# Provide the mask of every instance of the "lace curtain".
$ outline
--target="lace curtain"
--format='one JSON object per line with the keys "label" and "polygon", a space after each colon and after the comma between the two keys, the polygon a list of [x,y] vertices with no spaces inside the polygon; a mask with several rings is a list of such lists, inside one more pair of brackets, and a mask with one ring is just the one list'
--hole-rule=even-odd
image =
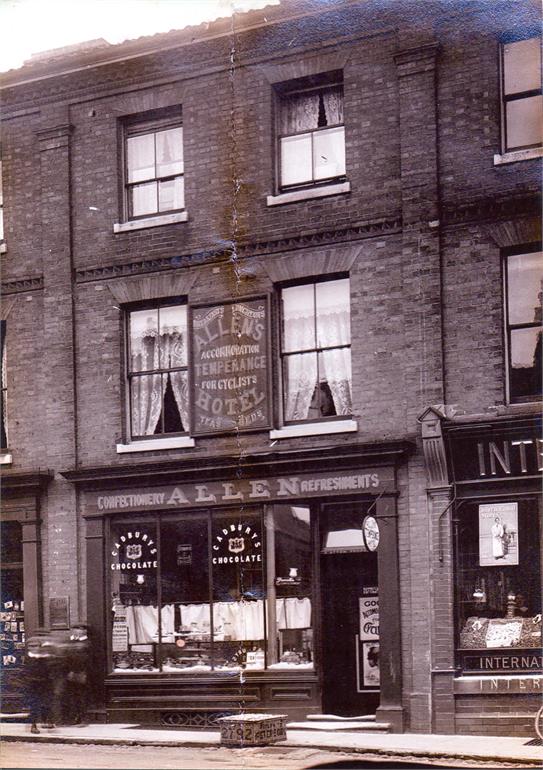
{"label": "lace curtain", "polygon": [[322,95],[324,109],[326,120],[326,125],[344,124],[343,107],[343,93],[341,88],[336,88],[334,89],[325,90]]}
{"label": "lace curtain", "polygon": [[281,126],[280,130],[282,135],[287,135],[306,130],[313,130],[319,128],[319,112],[321,98],[325,119],[325,125],[343,124],[343,91],[341,87],[326,89],[321,92],[300,93],[284,96],[281,100]]}
{"label": "lace curtain", "polygon": [[[154,435],[163,406],[163,395],[169,378],[175,400],[184,429],[188,429],[188,385],[186,372],[171,372],[162,375],[158,374],[135,376],[131,381],[132,415],[132,435]],[[186,344],[185,335],[177,329],[166,327],[160,336],[155,331],[146,330],[143,336],[132,340],[132,368],[136,371],[147,371],[152,369],[180,367],[186,363]]]}
{"label": "lace curtain", "polygon": [[[285,358],[287,369],[285,380],[286,394],[285,416],[287,421],[307,419],[312,399],[317,383],[317,357],[315,353],[289,355]],[[351,374],[351,358],[350,347],[327,350],[320,353],[324,369],[320,374],[322,380],[326,380],[330,388],[337,415],[348,415],[352,413]],[[319,348],[334,345],[350,345],[350,315],[348,310],[339,310],[319,316],[318,337]],[[315,347],[314,328],[314,318],[312,312],[309,316],[294,315],[284,317],[284,342],[286,350],[307,350]]]}
{"label": "lace curtain", "polygon": [[281,134],[286,135],[305,130],[312,130],[318,128],[319,106],[319,93],[310,93],[308,94],[294,94],[290,96],[285,96],[281,101]]}

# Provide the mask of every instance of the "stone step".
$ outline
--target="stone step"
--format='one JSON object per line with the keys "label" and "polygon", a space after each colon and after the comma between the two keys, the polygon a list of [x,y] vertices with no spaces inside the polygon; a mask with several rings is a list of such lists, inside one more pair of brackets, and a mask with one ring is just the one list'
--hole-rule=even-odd
{"label": "stone step", "polygon": [[375,722],[376,718],[375,714],[371,714],[362,716],[351,716],[347,717],[330,714],[309,714],[305,719],[312,721],[346,721],[353,722],[364,721]]}
{"label": "stone step", "polygon": [[301,722],[290,722],[286,724],[287,729],[294,730],[323,731],[356,731],[378,733],[388,733],[391,727],[390,723],[380,723],[369,721],[342,721],[344,720],[320,721],[307,721]]}

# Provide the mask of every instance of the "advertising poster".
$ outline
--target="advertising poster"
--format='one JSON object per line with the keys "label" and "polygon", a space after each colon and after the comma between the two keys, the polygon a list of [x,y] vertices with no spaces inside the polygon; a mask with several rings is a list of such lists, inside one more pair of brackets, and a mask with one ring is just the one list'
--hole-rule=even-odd
{"label": "advertising poster", "polygon": [[268,300],[263,297],[242,302],[229,302],[218,305],[192,308],[192,319],[193,431],[195,435],[228,431],[260,429],[270,427],[270,398],[269,389],[270,373],[268,320]]}
{"label": "advertising poster", "polygon": [[370,595],[359,598],[359,604],[360,626],[359,633],[360,641],[370,641],[377,642],[379,639],[379,598],[376,592],[375,595]]}
{"label": "advertising poster", "polygon": [[518,542],[518,503],[503,503],[483,504],[479,505],[479,566],[495,566],[518,565],[519,561]]}
{"label": "advertising poster", "polygon": [[116,605],[112,633],[112,652],[126,652],[128,649],[128,636],[127,613],[127,608],[121,605]]}
{"label": "advertising poster", "polygon": [[378,688],[380,684],[379,651],[379,642],[366,642],[362,644],[362,657],[363,683],[364,687],[373,687]]}

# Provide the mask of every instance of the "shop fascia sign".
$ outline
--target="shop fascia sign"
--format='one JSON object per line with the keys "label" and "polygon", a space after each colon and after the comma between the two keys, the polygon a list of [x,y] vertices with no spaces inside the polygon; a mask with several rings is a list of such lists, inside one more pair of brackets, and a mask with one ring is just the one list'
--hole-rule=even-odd
{"label": "shop fascia sign", "polygon": [[261,563],[261,537],[249,524],[238,522],[225,525],[214,538],[212,548],[213,552],[212,561],[213,565],[244,564]]}
{"label": "shop fascia sign", "polygon": [[136,528],[132,528],[123,533],[115,539],[114,547],[111,551],[111,554],[116,560],[111,562],[111,569],[115,571],[138,570],[157,568],[157,547],[152,537]]}
{"label": "shop fascia sign", "polygon": [[510,477],[534,476],[543,472],[543,440],[535,435],[519,433],[505,437],[494,433],[491,438],[470,437],[459,435],[451,435],[451,446],[456,481],[503,479]]}
{"label": "shop fascia sign", "polygon": [[102,514],[107,512],[170,509],[250,502],[280,501],[329,496],[360,494],[376,494],[394,491],[395,483],[393,466],[377,468],[325,473],[305,474],[263,479],[244,479],[231,481],[184,484],[144,488],[131,488],[105,493],[85,492],[85,509],[87,514]]}

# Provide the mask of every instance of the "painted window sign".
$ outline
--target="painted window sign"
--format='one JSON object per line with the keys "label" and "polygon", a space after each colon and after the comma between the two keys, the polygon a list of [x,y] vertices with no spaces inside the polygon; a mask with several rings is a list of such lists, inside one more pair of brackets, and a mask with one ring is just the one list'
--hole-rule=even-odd
{"label": "painted window sign", "polygon": [[270,367],[268,321],[268,304],[265,297],[241,302],[228,302],[220,305],[192,308],[193,403],[193,434],[201,434],[240,430],[260,429],[270,427],[269,388]]}
{"label": "painted window sign", "polygon": [[157,567],[157,550],[156,543],[150,535],[137,529],[134,529],[120,535],[114,544],[111,554],[115,560],[111,564],[111,569],[115,570],[138,569],[136,570],[148,569]]}
{"label": "painted window sign", "polygon": [[261,554],[261,538],[257,531],[248,524],[239,522],[224,525],[214,538],[212,549],[214,553],[212,559],[213,565],[228,564],[260,563],[262,559]]}

